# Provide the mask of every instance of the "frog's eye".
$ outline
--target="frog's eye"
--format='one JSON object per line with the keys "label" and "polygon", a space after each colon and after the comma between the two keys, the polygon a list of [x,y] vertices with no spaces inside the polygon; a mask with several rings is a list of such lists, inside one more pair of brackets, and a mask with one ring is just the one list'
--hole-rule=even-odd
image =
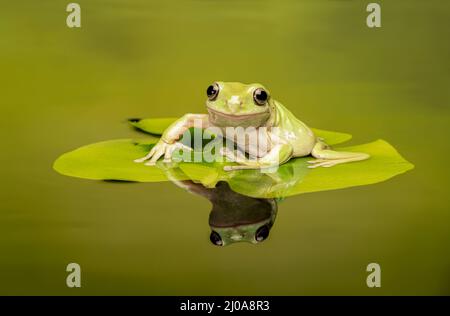
{"label": "frog's eye", "polygon": [[212,231],[210,235],[210,240],[214,245],[218,246],[222,246],[223,244],[222,238],[221,237],[217,232],[213,231]]}
{"label": "frog's eye", "polygon": [[207,95],[209,100],[212,101],[217,98],[217,97],[219,93],[219,87],[217,83],[215,83],[211,85],[207,88]]}
{"label": "frog's eye", "polygon": [[254,100],[257,105],[263,105],[267,102],[268,98],[268,93],[263,89],[259,88],[254,91],[253,96]]}
{"label": "frog's eye", "polygon": [[255,240],[258,242],[261,242],[265,240],[269,235],[270,230],[268,226],[266,225],[264,225],[257,229],[255,236]]}

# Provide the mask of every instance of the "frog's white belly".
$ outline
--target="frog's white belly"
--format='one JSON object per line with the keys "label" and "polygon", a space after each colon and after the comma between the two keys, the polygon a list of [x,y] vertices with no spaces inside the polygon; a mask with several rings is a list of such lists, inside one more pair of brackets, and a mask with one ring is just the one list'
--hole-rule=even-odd
{"label": "frog's white belly", "polygon": [[245,132],[232,135],[225,134],[225,137],[230,140],[239,147],[240,151],[244,151],[250,155],[250,157],[255,158],[255,157],[260,158],[264,156],[272,149],[273,145],[271,138],[266,128],[259,128],[255,129],[247,129]]}
{"label": "frog's white belly", "polygon": [[269,130],[265,128],[258,128],[254,134],[246,132],[245,137],[239,137],[235,136],[229,139],[236,144],[241,150],[246,152],[252,157],[256,157],[260,158],[264,156],[275,146],[283,143],[292,145],[293,150],[292,157],[302,157],[310,154],[316,142],[316,138],[309,128],[295,131],[290,131],[280,128],[272,128]]}
{"label": "frog's white belly", "polygon": [[254,158],[260,158],[264,156],[275,146],[281,144],[290,144],[292,147],[292,157],[302,157],[310,154],[316,142],[316,137],[310,128],[305,124],[294,117],[291,113],[285,109],[278,114],[284,116],[277,121],[275,126],[264,126],[257,128],[250,126],[238,126],[230,129],[225,127],[219,127],[222,131],[222,136],[230,140],[239,147],[241,151],[244,151]]}

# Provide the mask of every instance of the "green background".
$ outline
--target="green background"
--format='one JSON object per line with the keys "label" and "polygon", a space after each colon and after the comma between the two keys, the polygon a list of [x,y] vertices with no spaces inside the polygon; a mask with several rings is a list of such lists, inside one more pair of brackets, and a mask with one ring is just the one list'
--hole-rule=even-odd
{"label": "green background", "polygon": [[[28,1],[4,1],[0,14],[0,122],[2,146],[0,197],[0,294],[220,294],[224,295],[339,294],[375,295],[384,294],[450,294],[449,133],[449,28],[450,2],[441,1],[379,1],[382,8],[382,28],[372,30],[365,25],[367,1],[259,1],[255,0],[137,1],[78,1],[82,9],[82,29],[70,29],[65,25],[67,1]],[[191,195],[169,183],[130,184],[97,182],[64,177],[52,171],[52,163],[59,155],[80,146],[103,140],[137,136],[126,124],[125,118],[179,116],[187,112],[204,112],[205,89],[214,80],[264,83],[273,95],[310,126],[354,134],[351,145],[384,138],[417,168],[382,184],[294,196],[283,201],[269,239],[258,246],[243,243],[221,248],[209,244],[208,200]],[[382,265],[382,288],[370,290],[366,285],[366,265],[372,261]],[[82,265],[82,289],[67,289],[65,266],[70,262]]]}

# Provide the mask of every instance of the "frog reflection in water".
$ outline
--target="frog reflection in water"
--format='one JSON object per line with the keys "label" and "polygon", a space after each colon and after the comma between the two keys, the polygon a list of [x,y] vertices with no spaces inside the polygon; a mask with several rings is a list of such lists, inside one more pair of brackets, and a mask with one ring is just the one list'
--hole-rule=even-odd
{"label": "frog reflection in water", "polygon": [[212,188],[208,188],[199,183],[196,183],[191,180],[177,180],[177,176],[171,176],[170,170],[166,170],[166,174],[173,183],[191,193],[205,197],[212,203],[212,208],[209,217],[209,224],[211,229],[210,238],[211,242],[217,246],[223,246],[242,241],[249,242],[256,244],[261,242],[268,238],[271,229],[277,213],[277,199],[273,198],[255,198],[234,192],[230,187],[226,181],[219,182]]}

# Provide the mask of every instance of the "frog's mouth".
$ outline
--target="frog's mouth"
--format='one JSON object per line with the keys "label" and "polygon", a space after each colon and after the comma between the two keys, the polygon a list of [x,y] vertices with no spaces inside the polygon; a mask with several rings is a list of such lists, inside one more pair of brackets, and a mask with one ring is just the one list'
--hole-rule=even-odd
{"label": "frog's mouth", "polygon": [[209,118],[212,123],[218,126],[260,126],[266,121],[267,121],[270,116],[270,112],[266,111],[262,112],[245,114],[239,114],[237,115],[221,112],[217,110],[207,107],[209,114]]}

